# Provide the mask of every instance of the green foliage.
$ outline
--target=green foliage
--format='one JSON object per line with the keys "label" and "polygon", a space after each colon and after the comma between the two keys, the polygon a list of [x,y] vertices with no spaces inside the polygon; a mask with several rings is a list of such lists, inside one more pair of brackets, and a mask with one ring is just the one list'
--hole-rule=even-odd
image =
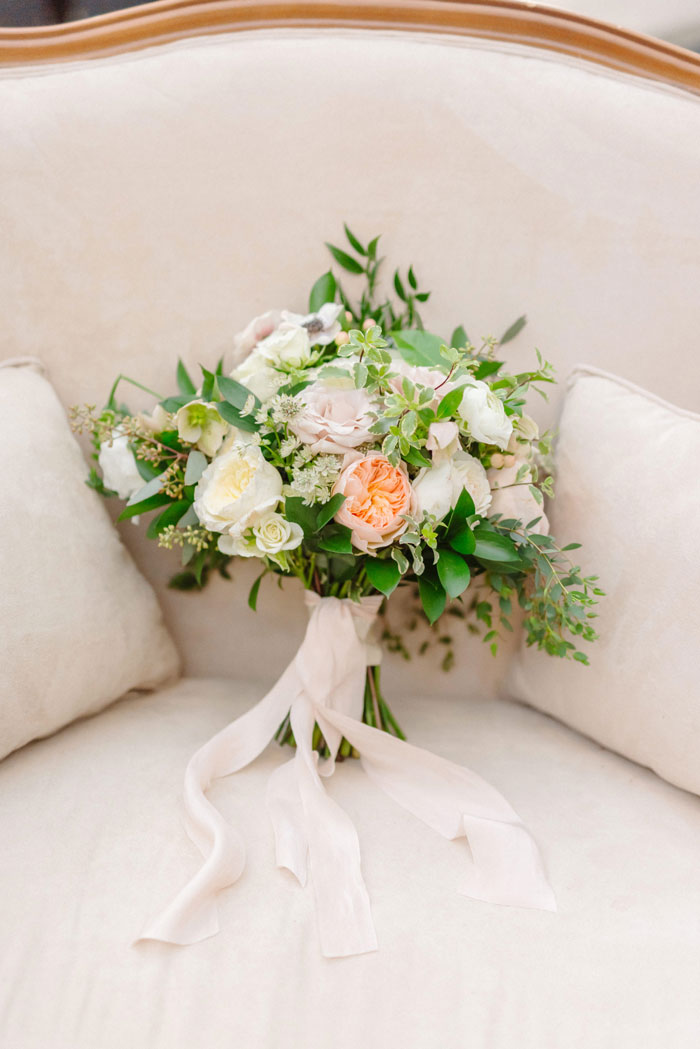
{"label": "green foliage", "polygon": [[399,584],[401,577],[401,572],[398,564],[392,559],[381,559],[372,557],[367,559],[365,567],[369,581],[374,588],[388,597]]}
{"label": "green foliage", "polygon": [[317,279],[313,286],[309,298],[309,313],[316,313],[325,303],[335,301],[337,286],[335,278],[330,270]]}

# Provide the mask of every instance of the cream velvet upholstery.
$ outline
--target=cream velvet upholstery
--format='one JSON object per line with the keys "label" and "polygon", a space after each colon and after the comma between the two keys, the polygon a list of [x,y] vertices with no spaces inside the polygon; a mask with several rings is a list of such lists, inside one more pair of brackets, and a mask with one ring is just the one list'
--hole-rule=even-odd
{"label": "cream velvet upholstery", "polygon": [[696,878],[700,860],[700,807],[697,800],[536,712],[504,702],[472,701],[457,718],[452,701],[419,695],[406,699],[401,712],[414,741],[473,768],[506,793],[537,837],[558,896],[558,914],[479,904],[457,894],[466,860],[466,845],[441,839],[375,789],[356,762],[343,764],[329,787],[357,826],[380,950],[360,957],[324,961],[318,950],[312,891],[274,867],[273,841],[264,803],[265,781],[286,755],[272,747],[250,769],[215,785],[211,797],[228,820],[236,821],[250,847],[242,881],[220,895],[221,934],[192,947],[130,943],[145,922],[198,867],[199,855],[182,830],[179,807],[182,767],[195,748],[256,698],[258,686],[189,680],[151,697],[130,700],[7,759],[0,766],[0,821],[4,834],[0,1022],[5,1044],[13,1049],[281,1049],[355,1049],[359,1046],[422,1049],[560,1049],[696,1049],[700,974],[700,906]]}
{"label": "cream velvet upholstery", "polygon": [[[344,217],[366,236],[384,231],[390,259],[414,261],[420,279],[436,291],[425,312],[426,324],[447,332],[463,321],[473,336],[501,331],[526,309],[531,323],[509,352],[516,367],[532,360],[534,345],[556,363],[562,378],[579,359],[600,364],[692,409],[700,398],[700,355],[691,351],[700,328],[700,213],[696,202],[700,161],[700,104],[696,98],[532,50],[390,33],[311,30],[235,34],[91,62],[6,71],[0,82],[0,229],[0,300],[11,304],[0,335],[0,352],[42,355],[65,402],[102,400],[119,369],[164,392],[172,386],[174,358],[212,364],[251,316],[272,305],[303,307],[310,283],[330,262],[321,242],[340,238]],[[157,585],[190,673],[257,676],[264,656],[266,681],[282,668],[298,641],[289,622],[301,614],[296,593],[261,599],[258,618],[245,612],[246,586],[215,585],[206,595],[183,597],[162,588],[175,563],[128,527],[124,534],[144,571]],[[480,694],[502,671],[479,643],[464,641],[460,687]],[[408,667],[428,681],[426,664]],[[539,417],[555,418],[557,399]],[[234,622],[237,641],[234,654],[228,639]],[[236,572],[249,582],[252,568]]]}
{"label": "cream velvet upholstery", "polygon": [[515,659],[509,683],[511,694],[577,728],[599,742],[651,768],[676,785],[700,795],[700,689],[698,685],[698,641],[700,637],[700,559],[698,555],[698,528],[700,524],[700,414],[682,411],[639,388],[596,370],[581,369],[572,376],[561,419],[556,459],[557,497],[549,509],[553,534],[580,539],[584,547],[576,554],[587,573],[598,573],[606,592],[596,625],[601,637],[590,651],[591,667],[553,660],[533,649],[522,650]]}
{"label": "cream velvet upholstery", "polygon": [[0,438],[4,490],[0,510],[0,757],[40,736],[46,736],[80,716],[97,712],[133,688],[154,688],[177,675],[178,658],[151,587],[139,573],[110,522],[99,497],[85,486],[86,467],[57,397],[46,379],[31,367],[7,367],[0,360]]}

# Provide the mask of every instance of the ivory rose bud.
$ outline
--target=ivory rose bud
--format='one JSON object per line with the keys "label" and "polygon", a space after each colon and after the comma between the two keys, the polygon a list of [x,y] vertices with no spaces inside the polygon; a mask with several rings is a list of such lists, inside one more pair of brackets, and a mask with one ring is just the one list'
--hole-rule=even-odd
{"label": "ivory rose bud", "polygon": [[179,409],[175,417],[175,421],[179,436],[183,441],[193,444],[206,455],[210,457],[214,456],[221,446],[228,429],[228,425],[221,417],[215,406],[197,399]]}
{"label": "ivory rose bud", "polygon": [[351,463],[343,469],[333,489],[333,494],[345,494],[345,501],[336,515],[334,520],[352,530],[351,543],[366,554],[391,543],[406,530],[407,522],[402,515],[412,513],[415,507],[414,493],[403,465],[393,466],[381,452],[370,452],[366,456]]}
{"label": "ivory rose bud", "polygon": [[123,500],[127,500],[136,492],[146,485],[138,470],[135,458],[129,446],[127,436],[120,432],[118,428],[113,433],[111,444],[107,439],[101,444],[98,457],[98,461],[106,488],[116,492],[118,497]]}
{"label": "ivory rose bud", "polygon": [[449,457],[438,455],[433,466],[422,468],[413,483],[419,515],[427,513],[441,521],[455,505],[463,489],[466,489],[474,501],[476,514],[484,516],[488,510],[491,502],[491,492],[486,472],[478,459],[461,450]]}
{"label": "ivory rose bud", "polygon": [[425,447],[428,451],[448,454],[452,454],[459,449],[459,431],[456,423],[450,420],[435,421],[429,425],[428,432],[428,436]]}
{"label": "ivory rose bud", "polygon": [[514,465],[497,470],[488,470],[488,476],[492,489],[491,515],[499,514],[502,518],[520,520],[524,526],[539,516],[541,519],[534,529],[537,534],[549,535],[549,522],[543,510],[530,491],[529,485],[532,481],[532,475],[529,469],[519,482],[515,480],[523,463],[517,462]]}
{"label": "ivory rose bud", "polygon": [[314,453],[337,454],[343,455],[348,451],[364,443],[376,441],[369,428],[375,420],[368,395],[363,389],[349,389],[337,388],[321,383],[314,383],[297,396],[303,410],[289,422],[289,428],[295,433],[302,443],[308,445]]}
{"label": "ivory rose bud", "polygon": [[301,368],[306,367],[311,361],[311,344],[308,332],[304,327],[286,322],[282,322],[274,332],[258,344],[257,352],[274,367]]}
{"label": "ivory rose bud", "polygon": [[279,325],[281,319],[280,310],[271,310],[252,319],[245,329],[235,336],[233,342],[233,364],[237,365],[243,362],[259,342],[270,335]]}
{"label": "ivory rose bud", "polygon": [[277,507],[282,491],[282,478],[278,471],[265,460],[258,445],[236,442],[225,452],[217,456],[204,471],[195,490],[194,509],[198,519],[203,526],[211,531],[223,533],[237,527],[240,531],[257,523],[264,515]]}
{"label": "ivory rose bud", "polygon": [[457,412],[467,424],[470,434],[474,440],[496,446],[502,449],[506,449],[514,427],[506,413],[502,402],[484,381],[474,380],[465,385],[462,399]]}

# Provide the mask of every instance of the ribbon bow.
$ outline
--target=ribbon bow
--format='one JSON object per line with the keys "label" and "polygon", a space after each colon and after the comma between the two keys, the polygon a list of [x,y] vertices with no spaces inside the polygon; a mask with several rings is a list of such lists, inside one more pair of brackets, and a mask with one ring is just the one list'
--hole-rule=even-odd
{"label": "ribbon bow", "polygon": [[[475,773],[361,722],[366,665],[373,659],[366,640],[382,599],[374,596],[357,602],[306,594],[311,613],[306,635],[295,657],[271,691],[249,711],[223,729],[195,753],[186,769],[184,792],[187,832],[206,859],[201,868],[162,914],[149,924],[140,937],[183,945],[197,942],[219,932],[216,895],[240,878],[245,862],[245,846],[238,832],[226,822],[205,794],[212,781],[245,768],[264,750],[288,712],[297,746],[294,758],[277,768],[268,783],[267,803],[274,830],[277,866],[288,868],[304,886],[309,873],[314,890],[322,955],[340,957],[376,950],[377,942],[367,890],[362,877],[358,836],[348,815],[326,792],[322,780],[334,772],[336,754],[343,736],[359,751],[365,772],[386,794],[446,838],[467,837],[472,856],[464,894],[486,902],[555,910],[554,896],[543,869],[538,849],[522,822],[503,796]],[[320,726],[332,756],[321,762],[311,746],[315,721]]]}

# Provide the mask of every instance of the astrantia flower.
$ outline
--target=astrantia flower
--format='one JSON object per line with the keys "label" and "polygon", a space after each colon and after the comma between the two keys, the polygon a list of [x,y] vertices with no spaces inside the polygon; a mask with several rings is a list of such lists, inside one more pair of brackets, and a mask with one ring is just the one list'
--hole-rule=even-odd
{"label": "astrantia flower", "polygon": [[462,400],[458,409],[459,416],[466,422],[471,436],[476,441],[497,446],[502,449],[506,448],[513,430],[513,425],[506,413],[502,402],[484,381],[472,380],[465,385]]}
{"label": "astrantia flower", "polygon": [[254,525],[267,513],[277,507],[282,492],[282,479],[278,471],[265,460],[259,446],[236,441],[228,450],[215,458],[203,473],[195,490],[194,509],[200,523],[210,531],[224,533],[237,526],[241,530]]}
{"label": "astrantia flower", "polygon": [[348,450],[374,440],[370,427],[375,420],[370,399],[364,389],[348,389],[334,388],[321,383],[314,383],[298,394],[299,412],[290,422],[290,428],[302,442],[316,452],[344,455]]}
{"label": "astrantia flower", "polygon": [[314,455],[308,447],[303,447],[294,458],[290,488],[293,494],[302,498],[307,505],[319,502],[326,502],[330,499],[332,487],[335,483],[340,473],[341,467],[341,461],[336,455]]}
{"label": "astrantia flower", "polygon": [[332,493],[345,495],[345,501],[334,519],[352,530],[351,543],[365,553],[370,553],[381,547],[389,545],[406,530],[407,522],[404,516],[415,510],[415,496],[403,465],[393,466],[386,456],[378,452],[372,452],[349,465],[342,471]]}
{"label": "astrantia flower", "polygon": [[228,429],[228,425],[221,417],[215,406],[203,401],[193,401],[179,409],[175,417],[179,438],[194,445],[208,456],[213,456],[221,446]]}
{"label": "astrantia flower", "polygon": [[281,320],[305,328],[308,334],[311,345],[328,345],[333,341],[342,328],[337,319],[342,309],[341,305],[329,302],[322,305],[317,312],[304,315],[297,314],[282,310]]}

